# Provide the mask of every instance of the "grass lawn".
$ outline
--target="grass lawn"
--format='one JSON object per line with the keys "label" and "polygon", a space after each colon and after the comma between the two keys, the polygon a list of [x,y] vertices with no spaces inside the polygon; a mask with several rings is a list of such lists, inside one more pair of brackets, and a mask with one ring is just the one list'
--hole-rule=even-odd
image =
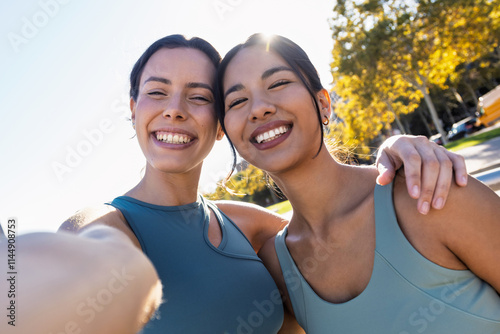
{"label": "grass lawn", "polygon": [[292,208],[288,200],[281,202],[270,206],[266,208],[268,209],[279,214],[282,214],[287,212],[291,210]]}
{"label": "grass lawn", "polygon": [[476,135],[454,141],[444,146],[449,150],[452,151],[457,151],[461,149],[479,144],[486,141],[494,138],[500,136],[500,128],[498,128],[493,130]]}

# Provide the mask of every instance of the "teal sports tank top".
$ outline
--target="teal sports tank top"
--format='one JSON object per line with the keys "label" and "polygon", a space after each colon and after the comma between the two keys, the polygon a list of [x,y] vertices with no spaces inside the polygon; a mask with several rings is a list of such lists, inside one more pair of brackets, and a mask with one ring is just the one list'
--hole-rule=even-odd
{"label": "teal sports tank top", "polygon": [[283,229],[275,239],[275,246],[294,312],[298,322],[308,334],[337,333],[389,333],[400,334],[421,333],[432,334],[436,333],[473,334],[500,333],[500,297],[492,287],[468,270],[453,270],[442,267],[426,259],[410,244],[402,232],[397,221],[392,200],[392,184],[382,187],[377,185],[375,191],[376,246],[372,276],[365,290],[359,295],[348,302],[335,304],[325,301],[316,294],[302,276],[290,255],[285,243],[287,228]]}
{"label": "teal sports tank top", "polygon": [[[163,284],[163,301],[156,315],[143,329],[142,334],[170,333],[189,334],[194,333],[227,334],[260,333],[264,334],[277,333],[283,322],[283,307],[279,292],[272,278],[256,254],[248,240],[235,224],[212,203],[200,196],[197,202],[180,206],[160,206],[146,203],[124,195],[113,200],[110,204],[121,211],[139,241],[144,252],[153,263]],[[222,240],[219,246],[215,248],[208,238],[209,208],[215,213],[222,233]]]}

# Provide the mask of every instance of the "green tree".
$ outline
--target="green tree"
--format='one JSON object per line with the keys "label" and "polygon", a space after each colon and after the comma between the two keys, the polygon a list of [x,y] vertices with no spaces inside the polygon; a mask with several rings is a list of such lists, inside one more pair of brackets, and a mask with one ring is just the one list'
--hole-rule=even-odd
{"label": "green tree", "polygon": [[[436,129],[446,137],[429,92],[429,87],[447,88],[447,82],[454,81],[458,76],[455,70],[462,63],[470,62],[484,54],[489,53],[498,46],[498,16],[498,0],[459,1],[445,0],[405,1],[398,0],[340,0],[335,7],[331,26],[334,38],[332,73],[338,84],[333,89],[339,89],[342,103],[337,108],[340,117],[345,116],[344,110],[352,112],[354,108],[369,108],[374,105],[382,106],[377,100],[384,102],[386,107],[396,120],[399,113],[412,112],[422,97],[430,112]],[[356,80],[362,83],[351,95],[338,88]],[[385,113],[381,111],[375,112],[357,112],[372,117],[379,125]],[[352,102],[364,100],[358,96],[363,95],[373,100],[372,104]],[[365,136],[372,139],[376,131],[368,131]],[[351,81],[345,77],[356,77]]]}
{"label": "green tree", "polygon": [[224,185],[222,180],[214,192],[209,194],[205,194],[206,197],[212,200],[222,200],[220,199],[242,201],[254,203],[264,206],[276,203],[280,201],[277,195],[274,191],[264,172],[252,165],[248,164],[248,166],[242,170],[231,176],[231,177]]}

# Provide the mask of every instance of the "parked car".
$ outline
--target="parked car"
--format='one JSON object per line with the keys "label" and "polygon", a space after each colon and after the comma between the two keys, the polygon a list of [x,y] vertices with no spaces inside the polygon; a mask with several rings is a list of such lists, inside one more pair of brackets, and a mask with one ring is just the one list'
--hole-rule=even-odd
{"label": "parked car", "polygon": [[438,144],[439,145],[443,145],[443,142],[442,137],[440,133],[433,135],[430,137],[429,136],[429,140],[434,142]]}
{"label": "parked car", "polygon": [[448,133],[448,140],[451,141],[460,139],[484,127],[485,126],[479,125],[478,121],[476,117],[468,117],[452,125],[451,129]]}

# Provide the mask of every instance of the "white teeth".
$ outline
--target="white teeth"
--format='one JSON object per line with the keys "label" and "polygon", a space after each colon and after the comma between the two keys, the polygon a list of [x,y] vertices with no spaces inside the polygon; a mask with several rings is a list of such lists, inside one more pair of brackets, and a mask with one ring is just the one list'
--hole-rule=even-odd
{"label": "white teeth", "polygon": [[273,140],[277,138],[288,131],[290,127],[286,126],[281,126],[281,127],[274,129],[271,130],[267,132],[260,134],[255,137],[255,141],[258,143],[262,143],[267,142]]}
{"label": "white teeth", "polygon": [[167,134],[165,133],[161,134],[157,133],[156,137],[158,141],[160,141],[171,144],[184,144],[188,143],[192,140],[189,136],[181,134],[170,134],[172,133]]}

